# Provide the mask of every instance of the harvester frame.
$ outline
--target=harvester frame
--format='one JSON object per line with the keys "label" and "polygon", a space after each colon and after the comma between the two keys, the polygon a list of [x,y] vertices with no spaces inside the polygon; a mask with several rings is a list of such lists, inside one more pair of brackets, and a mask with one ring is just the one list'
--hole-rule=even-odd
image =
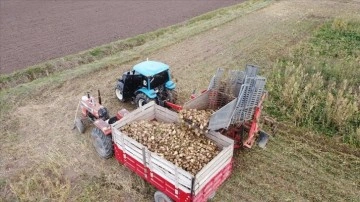
{"label": "harvester frame", "polygon": [[244,71],[236,70],[232,70],[228,72],[228,77],[224,79],[224,74],[225,70],[219,68],[216,73],[212,78],[207,90],[202,91],[198,96],[192,95],[190,100],[181,106],[169,102],[165,102],[165,105],[174,110],[179,111],[185,109],[195,109],[204,110],[211,109],[216,110],[210,119],[208,129],[219,132],[235,141],[234,148],[251,148],[254,144],[256,140],[258,140],[258,144],[262,149],[266,146],[269,136],[265,131],[261,130],[259,123],[264,101],[267,96],[267,92],[264,88],[266,82],[265,78],[257,75],[258,67],[253,65],[247,65]]}

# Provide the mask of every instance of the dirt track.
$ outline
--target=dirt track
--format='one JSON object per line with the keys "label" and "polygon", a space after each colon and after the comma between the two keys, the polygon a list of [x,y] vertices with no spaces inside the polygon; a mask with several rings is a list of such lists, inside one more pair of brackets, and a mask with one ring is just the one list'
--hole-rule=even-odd
{"label": "dirt track", "polygon": [[148,1],[73,1],[50,1],[35,0],[31,1],[0,1],[0,73],[7,73],[54,58],[78,52],[96,46],[150,31],[173,24],[178,23],[190,18],[218,8],[231,5],[241,2],[245,0],[217,0],[197,1],[193,0],[181,1],[177,0],[173,1],[154,0]]}

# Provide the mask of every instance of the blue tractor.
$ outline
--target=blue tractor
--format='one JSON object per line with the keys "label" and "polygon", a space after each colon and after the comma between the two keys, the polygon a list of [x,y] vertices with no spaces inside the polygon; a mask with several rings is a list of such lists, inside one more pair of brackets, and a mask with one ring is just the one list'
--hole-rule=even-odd
{"label": "blue tractor", "polygon": [[116,96],[120,101],[124,102],[130,100],[136,103],[137,106],[140,107],[150,102],[150,101],[154,101],[158,104],[162,106],[167,106],[167,103],[176,103],[177,95],[175,89],[176,85],[171,79],[169,71],[169,66],[161,62],[155,61],[145,61],[135,65],[131,71],[128,71],[122,74],[121,78],[118,79],[115,89]]}

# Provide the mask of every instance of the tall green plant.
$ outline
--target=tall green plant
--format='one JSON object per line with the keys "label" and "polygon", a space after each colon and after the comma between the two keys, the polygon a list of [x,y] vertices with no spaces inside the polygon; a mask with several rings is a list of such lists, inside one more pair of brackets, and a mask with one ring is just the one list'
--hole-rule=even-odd
{"label": "tall green plant", "polygon": [[268,111],[276,116],[293,121],[298,126],[310,127],[331,136],[336,135],[341,135],[344,141],[360,147],[360,114],[359,110],[360,104],[360,71],[359,54],[353,53],[360,53],[360,22],[350,22],[338,19],[336,19],[332,22],[328,22],[317,31],[309,42],[303,44],[300,48],[296,50],[292,56],[278,61],[269,77],[268,87],[270,92],[270,101],[267,105]]}

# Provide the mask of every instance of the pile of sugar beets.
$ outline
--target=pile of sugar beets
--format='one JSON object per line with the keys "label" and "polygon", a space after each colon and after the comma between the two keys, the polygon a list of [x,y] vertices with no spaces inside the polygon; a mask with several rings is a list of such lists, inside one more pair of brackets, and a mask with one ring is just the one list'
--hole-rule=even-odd
{"label": "pile of sugar beets", "polygon": [[183,110],[179,112],[180,123],[165,123],[154,121],[141,121],[128,124],[122,127],[121,131],[145,146],[152,152],[154,152],[187,171],[195,175],[220,152],[214,142],[208,138],[204,137],[207,132],[208,121],[213,111],[211,110],[202,110],[190,109],[188,110]]}

